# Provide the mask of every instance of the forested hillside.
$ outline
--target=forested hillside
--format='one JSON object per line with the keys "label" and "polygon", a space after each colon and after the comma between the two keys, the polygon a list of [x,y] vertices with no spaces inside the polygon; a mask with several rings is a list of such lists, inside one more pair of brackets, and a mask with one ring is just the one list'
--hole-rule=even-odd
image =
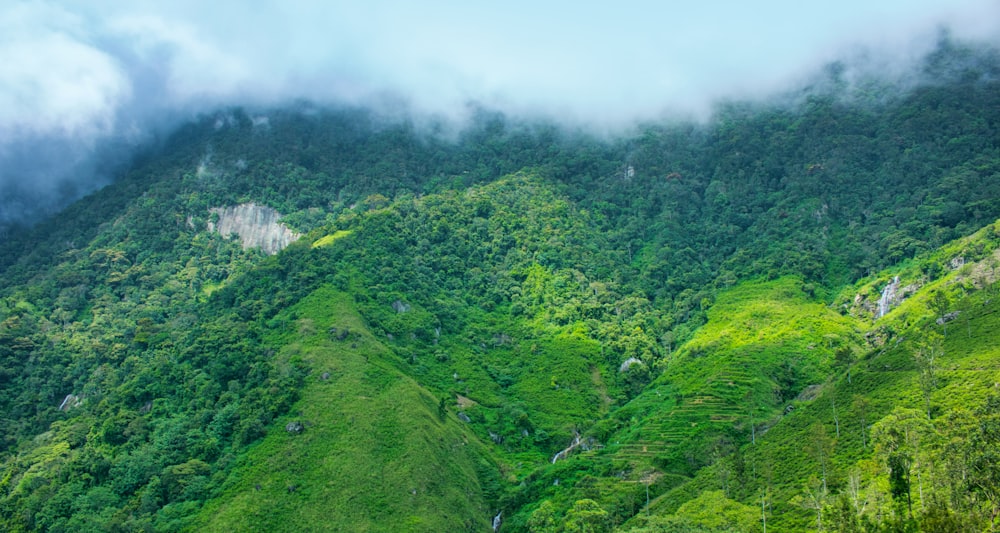
{"label": "forested hillside", "polygon": [[[1000,60],[997,53],[944,41],[906,85],[847,79],[835,64],[809,87],[770,102],[722,102],[710,121],[649,123],[611,139],[476,108],[463,127],[426,118],[388,118],[372,110],[298,105],[277,109],[229,109],[201,118],[142,151],[118,181],[33,227],[8,227],[0,258],[0,528],[9,531],[670,531],[971,531],[1000,527],[1000,371],[995,344],[1000,203]],[[225,223],[282,235],[280,252],[213,230]]]}

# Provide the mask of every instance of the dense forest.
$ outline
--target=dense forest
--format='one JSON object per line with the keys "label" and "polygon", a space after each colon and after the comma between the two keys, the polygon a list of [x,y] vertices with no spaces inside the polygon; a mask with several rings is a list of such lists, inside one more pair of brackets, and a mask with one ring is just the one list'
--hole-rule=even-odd
{"label": "dense forest", "polygon": [[[0,253],[0,528],[9,531],[568,531],[677,532],[760,531],[974,531],[1000,528],[1000,348],[996,348],[1000,219],[1000,53],[944,39],[905,83],[847,78],[843,65],[832,64],[808,86],[770,101],[720,103],[708,122],[649,122],[613,139],[475,107],[467,124],[300,103],[278,109],[233,108],[206,115],[139,152],[115,182],[31,227],[6,227]],[[275,254],[215,230],[225,216],[251,205],[273,209],[294,241]]]}

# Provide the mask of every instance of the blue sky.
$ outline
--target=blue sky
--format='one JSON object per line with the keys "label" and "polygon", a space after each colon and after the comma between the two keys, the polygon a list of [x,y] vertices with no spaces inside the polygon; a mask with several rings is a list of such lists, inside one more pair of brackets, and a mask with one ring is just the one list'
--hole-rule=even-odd
{"label": "blue sky", "polygon": [[[947,26],[956,37],[1000,43],[1000,0],[927,0],[617,1],[507,0],[503,2],[435,0],[298,1],[90,0],[37,1],[7,0],[0,5],[0,185],[24,181],[24,174],[10,170],[11,153],[23,160],[36,142],[57,141],[68,145],[67,158],[85,159],[95,143],[111,138],[136,142],[163,116],[181,117],[231,104],[274,105],[297,97],[323,102],[405,102],[411,110],[458,117],[472,100],[512,113],[545,115],[570,123],[615,128],[666,114],[704,117],[719,98],[759,98],[796,85],[832,60],[867,55],[870,64],[885,72],[899,71],[932,46],[941,27]],[[34,181],[55,184],[59,172],[47,170]]]}

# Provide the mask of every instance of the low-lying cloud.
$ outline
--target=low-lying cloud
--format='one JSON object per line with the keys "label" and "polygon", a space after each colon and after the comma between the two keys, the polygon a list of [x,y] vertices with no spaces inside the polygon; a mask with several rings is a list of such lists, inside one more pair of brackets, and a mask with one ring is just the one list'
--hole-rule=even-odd
{"label": "low-lying cloud", "polygon": [[764,96],[796,82],[825,63],[863,49],[876,51],[882,65],[904,68],[931,47],[942,26],[959,38],[1000,42],[1000,3],[995,0],[857,0],[821,3],[794,1],[681,3],[633,0],[614,3],[512,0],[504,3],[459,1],[275,2],[268,5],[240,2],[69,0],[61,2],[18,1],[0,8],[0,223],[26,216],[34,202],[57,202],[106,182],[87,161],[101,143],[136,144],[165,119],[177,121],[222,105],[273,105],[296,99],[343,103],[404,102],[410,111],[458,117],[471,100],[515,114],[541,115],[575,124],[614,128],[665,115],[705,116],[716,99]]}

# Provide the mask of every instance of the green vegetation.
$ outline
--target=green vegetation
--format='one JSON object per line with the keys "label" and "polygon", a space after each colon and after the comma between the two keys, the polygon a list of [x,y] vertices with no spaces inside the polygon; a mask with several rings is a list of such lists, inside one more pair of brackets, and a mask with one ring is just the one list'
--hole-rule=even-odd
{"label": "green vegetation", "polygon": [[[1000,425],[997,273],[1000,238],[1000,67],[995,54],[946,43],[924,61],[924,82],[907,91],[870,82],[849,88],[835,73],[788,106],[726,103],[708,124],[646,124],[631,137],[604,141],[544,124],[516,122],[482,109],[454,139],[357,109],[270,110],[266,129],[235,109],[185,126],[116,182],[34,228],[14,231],[0,253],[0,524],[5,531],[222,531],[226,530],[485,531],[500,512],[504,531],[796,531],[987,530],[998,527]],[[276,208],[302,238],[273,257],[207,230],[212,208],[252,202]],[[890,284],[896,293],[883,317],[879,300]]]}
{"label": "green vegetation", "polygon": [[351,232],[347,230],[338,230],[331,234],[325,236],[313,242],[312,247],[316,248],[330,245],[342,238],[349,236]]}
{"label": "green vegetation", "polygon": [[[454,415],[439,416],[436,399],[387,363],[392,353],[370,334],[345,295],[326,289],[319,289],[282,314],[294,318],[298,328],[285,345],[314,370],[301,389],[300,398],[287,415],[277,420],[277,429],[248,451],[240,468],[219,497],[205,506],[192,528],[201,531],[241,530],[298,531],[328,528],[353,531],[424,530],[483,530],[489,510],[478,495],[484,494],[477,478],[477,461],[484,460],[476,442],[466,435]],[[338,341],[343,331],[351,333]]]}

